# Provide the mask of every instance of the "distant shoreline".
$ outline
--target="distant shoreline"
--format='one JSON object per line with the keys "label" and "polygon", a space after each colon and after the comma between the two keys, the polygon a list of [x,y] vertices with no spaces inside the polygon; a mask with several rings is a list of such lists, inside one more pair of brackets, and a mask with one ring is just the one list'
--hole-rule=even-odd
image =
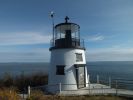
{"label": "distant shoreline", "polygon": [[[23,63],[51,63],[49,62],[0,62],[1,63],[17,63],[15,64],[20,63],[18,64]],[[133,61],[87,61],[88,63],[91,62],[133,62]]]}

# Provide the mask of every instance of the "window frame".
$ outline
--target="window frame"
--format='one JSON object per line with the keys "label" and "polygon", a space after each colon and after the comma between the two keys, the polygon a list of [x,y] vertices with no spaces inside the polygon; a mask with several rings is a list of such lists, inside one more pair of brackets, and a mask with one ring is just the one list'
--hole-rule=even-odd
{"label": "window frame", "polygon": [[83,57],[82,53],[75,53],[76,55],[76,62],[82,62],[83,61]]}
{"label": "window frame", "polygon": [[56,75],[65,75],[65,65],[56,65]]}

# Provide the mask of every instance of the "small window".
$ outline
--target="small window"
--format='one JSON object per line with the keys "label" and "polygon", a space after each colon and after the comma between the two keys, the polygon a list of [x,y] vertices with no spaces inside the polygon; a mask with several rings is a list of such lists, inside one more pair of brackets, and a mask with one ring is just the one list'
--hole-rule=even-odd
{"label": "small window", "polygon": [[76,62],[78,62],[83,61],[82,54],[83,53],[76,53]]}
{"label": "small window", "polygon": [[57,65],[56,68],[56,75],[64,75],[65,74],[64,71],[64,67],[66,66],[62,65]]}

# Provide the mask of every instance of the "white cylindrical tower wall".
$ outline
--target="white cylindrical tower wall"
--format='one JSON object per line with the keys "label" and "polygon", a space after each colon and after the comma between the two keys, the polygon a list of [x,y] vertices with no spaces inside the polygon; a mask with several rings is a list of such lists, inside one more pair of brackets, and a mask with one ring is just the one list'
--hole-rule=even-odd
{"label": "white cylindrical tower wall", "polygon": [[[51,61],[49,71],[49,78],[48,82],[49,86],[54,84],[58,84],[60,83],[62,84],[61,87],[62,90],[77,90],[77,84],[76,75],[76,71],[74,65],[77,64],[81,64],[85,65],[86,63],[85,54],[85,50],[81,49],[70,48],[66,49],[55,49],[51,51]],[[56,66],[58,65],[63,65],[65,66],[64,70],[65,74],[63,75],[56,75]],[[76,58],[76,53],[82,54],[82,61],[78,61],[77,63]],[[85,67],[85,79],[86,83],[88,83],[87,70],[86,65]],[[57,90],[60,88],[57,86],[55,87],[48,90],[51,90],[51,91]],[[62,85],[65,84],[67,85]],[[55,89],[53,90],[52,90],[51,89]]]}

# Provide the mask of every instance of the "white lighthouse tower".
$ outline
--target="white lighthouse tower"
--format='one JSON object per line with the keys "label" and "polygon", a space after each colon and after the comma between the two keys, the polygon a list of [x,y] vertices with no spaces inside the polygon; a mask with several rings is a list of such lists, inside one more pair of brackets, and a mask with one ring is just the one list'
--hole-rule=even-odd
{"label": "white lighthouse tower", "polygon": [[65,90],[76,90],[80,88],[87,87],[88,85],[89,80],[87,72],[85,54],[85,50],[84,43],[80,38],[80,27],[78,24],[72,23],[69,22],[69,19],[66,15],[65,21],[64,23],[60,23],[54,26],[54,31],[52,45],[49,50],[51,51],[51,56],[49,69],[48,84],[49,88],[48,86],[49,91],[54,92],[58,91],[59,89],[60,87],[62,91]]}

